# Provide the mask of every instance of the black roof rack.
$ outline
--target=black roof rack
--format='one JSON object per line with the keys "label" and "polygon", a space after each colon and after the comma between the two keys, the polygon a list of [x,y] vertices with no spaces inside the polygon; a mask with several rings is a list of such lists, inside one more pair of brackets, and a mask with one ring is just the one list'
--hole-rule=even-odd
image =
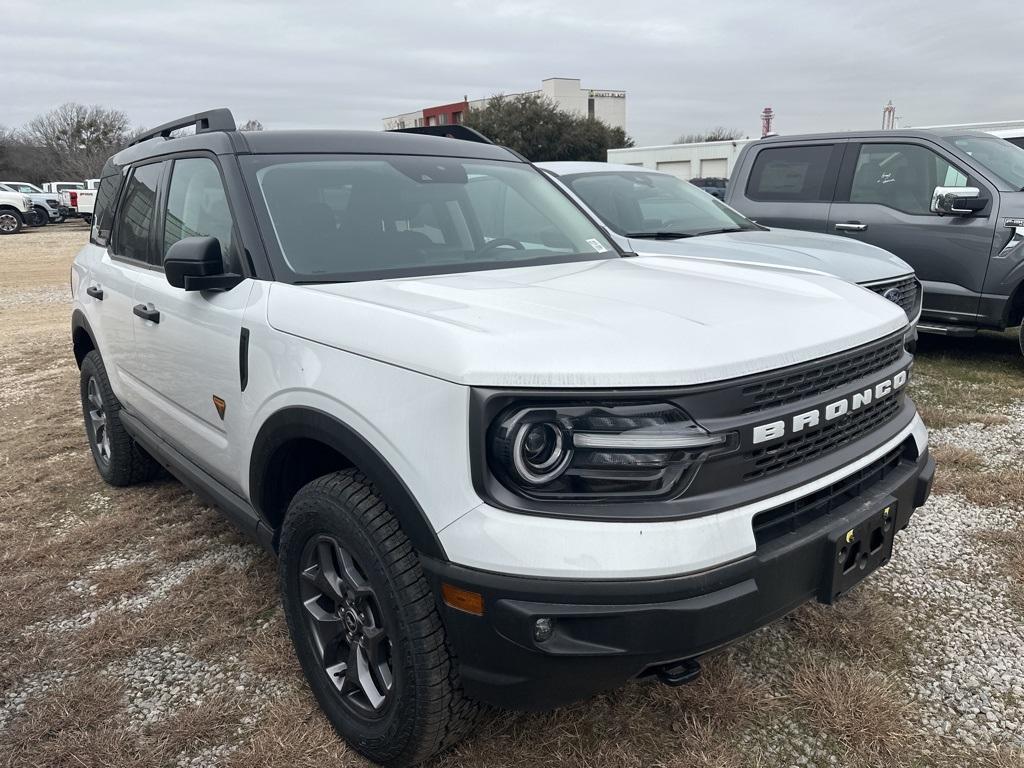
{"label": "black roof rack", "polygon": [[474,129],[458,124],[450,125],[420,126],[407,128],[391,129],[387,132],[402,132],[444,137],[487,144],[494,144],[491,140]]}
{"label": "black roof rack", "polygon": [[195,126],[197,134],[216,131],[236,131],[236,125],[232,114],[228,108],[218,108],[181,118],[161,125],[146,131],[135,138],[129,146],[135,145],[155,137],[169,138],[173,131],[188,127]]}

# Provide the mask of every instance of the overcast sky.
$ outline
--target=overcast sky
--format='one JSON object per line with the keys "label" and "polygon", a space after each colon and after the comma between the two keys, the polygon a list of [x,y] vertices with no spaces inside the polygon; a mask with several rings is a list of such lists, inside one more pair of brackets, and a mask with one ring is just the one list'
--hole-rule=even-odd
{"label": "overcast sky", "polygon": [[262,2],[95,0],[73,4],[54,3],[5,14],[3,38],[4,95],[0,101],[0,125],[14,127],[67,100],[124,109],[134,124],[152,126],[208,107],[229,106],[239,122],[256,117],[268,128],[303,127],[381,128],[381,117],[442,103],[536,89],[545,77],[579,77],[585,87],[627,90],[627,130],[639,144],[668,143],[679,135],[721,125],[759,136],[759,113],[766,104],[774,107],[780,133],[879,126],[883,105],[891,98],[904,125],[1024,119],[1024,20],[1005,2],[822,2],[575,2],[446,2],[383,0],[376,2]]}

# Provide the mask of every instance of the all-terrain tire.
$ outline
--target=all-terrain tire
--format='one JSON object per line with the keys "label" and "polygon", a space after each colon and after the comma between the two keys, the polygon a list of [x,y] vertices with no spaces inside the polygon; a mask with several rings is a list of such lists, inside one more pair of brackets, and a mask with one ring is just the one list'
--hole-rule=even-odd
{"label": "all-terrain tire", "polygon": [[41,206],[36,206],[33,210],[35,221],[34,226],[41,227],[49,223],[49,215],[47,209]]}
{"label": "all-terrain tire", "polygon": [[[279,576],[285,614],[297,656],[315,696],[337,732],[357,751],[374,762],[393,767],[417,765],[457,742],[473,729],[483,709],[462,694],[457,667],[433,594],[412,545],[369,480],[357,470],[349,469],[321,477],[302,488],[291,502],[282,529],[279,556]],[[323,563],[309,567],[310,550],[327,542],[354,564],[364,592],[371,591],[375,614],[387,637],[391,683],[378,712],[365,713],[354,702],[352,689],[346,696],[343,685],[355,686],[355,696],[361,694],[355,683],[341,682],[337,664],[330,673],[327,649],[339,647],[327,644],[317,634],[322,626],[313,620],[309,608],[310,574],[324,571]],[[342,604],[329,602],[327,615],[344,615]]]}
{"label": "all-terrain tire", "polygon": [[115,486],[128,486],[150,480],[160,473],[161,467],[125,430],[120,418],[121,405],[112,391],[102,358],[97,350],[91,350],[83,359],[80,378],[80,391],[86,431],[93,457],[99,473],[108,484]]}

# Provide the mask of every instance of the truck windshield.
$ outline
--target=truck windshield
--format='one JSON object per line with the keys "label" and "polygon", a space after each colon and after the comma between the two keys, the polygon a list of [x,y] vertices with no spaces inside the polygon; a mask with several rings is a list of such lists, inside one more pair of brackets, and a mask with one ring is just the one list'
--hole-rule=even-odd
{"label": "truck windshield", "polygon": [[985,136],[964,135],[950,139],[955,145],[1005,182],[1015,190],[1024,191],[1024,150],[1002,138]]}
{"label": "truck windshield", "polygon": [[470,271],[559,262],[617,258],[619,253],[594,224],[571,201],[537,171],[524,163],[423,156],[263,156],[242,157],[244,175],[264,209],[258,212],[262,226],[271,228],[267,238],[300,282],[330,282]]}
{"label": "truck windshield", "polygon": [[2,182],[1,185],[6,189],[24,194],[40,194],[42,190],[28,183],[12,182]]}
{"label": "truck windshield", "polygon": [[610,171],[563,176],[561,180],[595,213],[614,231],[621,235],[631,237],[669,239],[732,231],[761,229],[756,224],[701,189],[676,177],[661,173]]}

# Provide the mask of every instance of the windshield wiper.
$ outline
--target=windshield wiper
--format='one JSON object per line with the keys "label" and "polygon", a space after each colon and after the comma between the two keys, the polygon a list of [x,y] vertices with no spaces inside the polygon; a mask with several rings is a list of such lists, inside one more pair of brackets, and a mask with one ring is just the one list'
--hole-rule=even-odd
{"label": "windshield wiper", "polygon": [[717,234],[729,233],[745,231],[748,231],[754,228],[740,227],[735,227],[733,228],[724,228],[698,232],[693,236],[699,236]]}
{"label": "windshield wiper", "polygon": [[665,240],[686,238],[695,236],[691,233],[672,232],[658,231],[653,232],[636,232],[626,233],[625,236],[629,238]]}

